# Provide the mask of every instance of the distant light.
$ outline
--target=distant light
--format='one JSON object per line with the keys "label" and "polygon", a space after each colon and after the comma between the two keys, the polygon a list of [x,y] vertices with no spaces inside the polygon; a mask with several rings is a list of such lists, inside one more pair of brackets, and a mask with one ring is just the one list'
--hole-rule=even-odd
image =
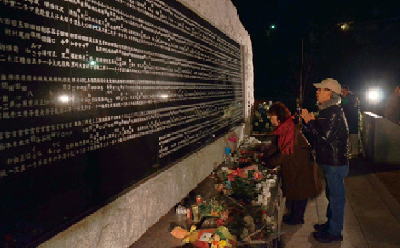
{"label": "distant light", "polygon": [[350,27],[351,26],[347,23],[344,23],[340,24],[340,29],[343,31],[347,31]]}
{"label": "distant light", "polygon": [[271,25],[270,26],[271,29],[275,29],[276,27],[277,26],[273,24]]}
{"label": "distant light", "polygon": [[70,102],[71,101],[71,97],[67,95],[63,94],[65,95],[62,95],[58,96],[58,101],[61,103],[65,104]]}
{"label": "distant light", "polygon": [[367,93],[367,99],[369,103],[373,104],[377,104],[381,101],[383,97],[383,93],[381,89],[377,88],[373,88],[368,90],[367,89],[366,95]]}
{"label": "distant light", "polygon": [[160,98],[164,98],[165,99],[169,97],[168,94],[162,94],[161,93]]}

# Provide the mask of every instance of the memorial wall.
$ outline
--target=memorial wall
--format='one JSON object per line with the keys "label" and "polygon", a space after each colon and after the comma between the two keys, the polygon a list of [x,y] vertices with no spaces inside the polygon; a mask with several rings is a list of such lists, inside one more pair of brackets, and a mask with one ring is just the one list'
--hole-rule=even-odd
{"label": "memorial wall", "polygon": [[245,108],[242,51],[240,44],[233,40],[179,2],[168,0],[109,0],[105,1],[87,0],[0,0],[0,203],[0,240],[21,246],[38,244],[114,200],[139,181],[186,157],[213,142],[230,129],[244,121]]}

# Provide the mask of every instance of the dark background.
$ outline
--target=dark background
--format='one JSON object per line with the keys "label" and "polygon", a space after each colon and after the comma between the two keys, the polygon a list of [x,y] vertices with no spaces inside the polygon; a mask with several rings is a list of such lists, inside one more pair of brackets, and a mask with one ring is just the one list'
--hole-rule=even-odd
{"label": "dark background", "polygon": [[[381,86],[386,96],[392,92],[395,84],[400,82],[400,1],[296,1],[292,0],[268,1],[251,1],[233,0],[241,20],[251,37],[253,48],[255,79],[255,99],[282,100],[293,109],[295,105],[295,99],[298,95],[300,70],[301,66],[301,39],[304,43],[304,49],[303,80],[305,84],[305,107],[313,107],[315,100],[312,84],[328,77],[336,78],[341,84],[346,84],[360,97],[363,105],[364,90],[371,86]],[[350,26],[349,30],[341,31],[339,23],[348,22]],[[271,29],[270,24],[275,24],[277,29]]]}

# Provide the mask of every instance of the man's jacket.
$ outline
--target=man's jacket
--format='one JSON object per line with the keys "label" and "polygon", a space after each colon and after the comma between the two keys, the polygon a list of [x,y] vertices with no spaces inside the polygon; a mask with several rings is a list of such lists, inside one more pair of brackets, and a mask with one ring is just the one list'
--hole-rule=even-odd
{"label": "man's jacket", "polygon": [[312,120],[303,126],[304,132],[308,138],[316,153],[316,159],[317,163],[322,164],[335,166],[346,165],[348,164],[348,143],[349,131],[346,119],[342,108],[338,105],[332,105],[320,111],[316,120]]}

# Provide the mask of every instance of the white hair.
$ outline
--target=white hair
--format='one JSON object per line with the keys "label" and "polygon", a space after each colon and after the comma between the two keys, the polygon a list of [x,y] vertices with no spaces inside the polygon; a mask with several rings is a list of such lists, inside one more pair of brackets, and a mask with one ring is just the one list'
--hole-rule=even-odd
{"label": "white hair", "polygon": [[318,108],[321,110],[325,109],[333,105],[339,105],[341,102],[341,97],[338,93],[331,91],[331,96],[329,100],[325,102],[321,103],[318,103]]}

